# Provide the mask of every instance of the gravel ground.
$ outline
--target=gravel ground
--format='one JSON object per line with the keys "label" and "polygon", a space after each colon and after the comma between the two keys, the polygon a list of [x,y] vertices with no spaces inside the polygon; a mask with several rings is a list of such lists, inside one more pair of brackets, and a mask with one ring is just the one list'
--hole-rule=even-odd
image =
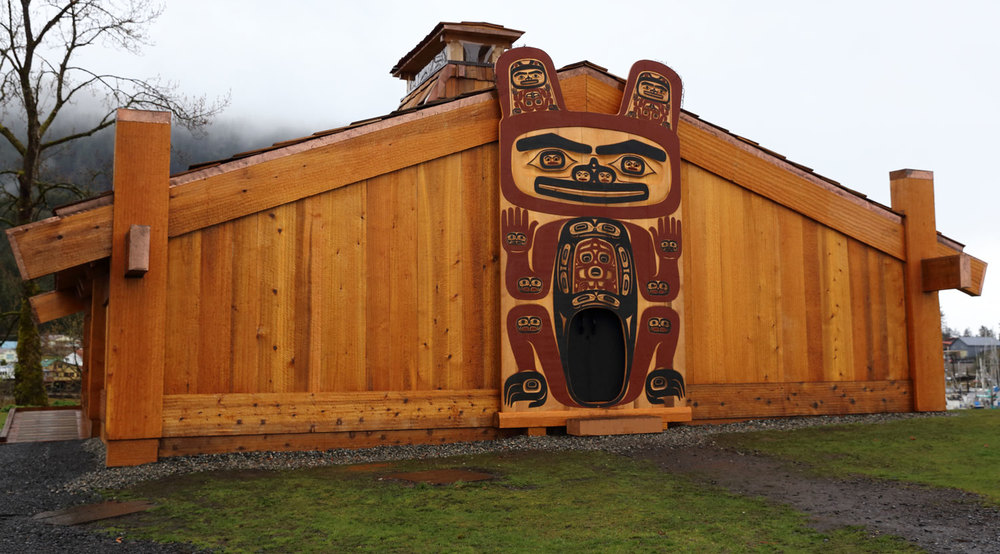
{"label": "gravel ground", "polygon": [[626,455],[646,455],[650,452],[702,447],[712,449],[711,435],[723,432],[742,432],[769,429],[786,429],[854,422],[877,422],[916,417],[936,417],[928,414],[879,414],[857,416],[792,418],[752,421],[726,425],[678,426],[662,434],[595,437],[549,436],[536,437],[518,436],[500,440],[440,445],[391,446],[354,450],[343,449],[320,452],[262,452],[176,457],[138,467],[103,468],[104,445],[98,440],[0,445],[0,483],[6,500],[0,510],[0,552],[170,552],[185,551],[183,546],[128,541],[116,542],[115,538],[95,534],[84,527],[60,527],[36,522],[29,518],[37,513],[100,500],[96,490],[126,488],[142,481],[195,472],[242,469],[278,470],[344,464],[356,464],[523,450],[600,450]]}

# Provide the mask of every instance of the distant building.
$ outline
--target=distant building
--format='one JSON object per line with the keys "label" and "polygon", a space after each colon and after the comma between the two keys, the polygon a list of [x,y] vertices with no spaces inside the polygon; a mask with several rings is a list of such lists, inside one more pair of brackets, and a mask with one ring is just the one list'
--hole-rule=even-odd
{"label": "distant building", "polygon": [[1000,349],[1000,340],[990,337],[959,337],[954,340],[948,350],[962,352],[960,357],[964,359],[976,357],[984,351]]}
{"label": "distant building", "polygon": [[14,368],[17,361],[17,355],[16,351],[17,341],[3,341],[0,345],[0,378],[7,379],[14,379]]}

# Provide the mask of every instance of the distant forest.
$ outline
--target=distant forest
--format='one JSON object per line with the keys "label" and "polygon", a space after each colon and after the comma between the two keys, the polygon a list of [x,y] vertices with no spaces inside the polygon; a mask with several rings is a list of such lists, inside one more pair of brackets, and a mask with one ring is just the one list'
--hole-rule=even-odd
{"label": "distant forest", "polygon": [[[179,126],[173,126],[172,133],[171,174],[183,171],[193,164],[228,158],[235,154],[269,146],[273,143],[307,135],[322,128],[309,129],[301,125],[289,125],[273,128],[263,128],[258,124],[224,116],[196,135]],[[69,183],[81,191],[80,197],[67,191],[58,195],[48,208],[38,215],[37,219],[49,217],[53,208],[102,193],[112,188],[114,129],[113,125],[91,137],[75,140],[56,150],[44,161],[43,171],[46,181]],[[19,275],[7,239],[0,240],[0,340],[16,340]],[[73,130],[91,127],[94,117],[67,108],[48,135],[54,137],[70,134]],[[77,335],[81,332],[82,316],[44,325],[40,331]],[[0,141],[0,170],[12,169],[18,165],[16,153],[6,141]],[[13,190],[17,183],[12,175],[3,175],[0,182],[8,190]],[[43,291],[51,288],[51,278],[39,280]]]}

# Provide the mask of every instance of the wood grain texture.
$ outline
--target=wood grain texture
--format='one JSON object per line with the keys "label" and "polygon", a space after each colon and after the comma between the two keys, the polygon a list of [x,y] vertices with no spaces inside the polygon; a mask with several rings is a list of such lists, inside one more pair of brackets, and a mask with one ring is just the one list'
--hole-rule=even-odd
{"label": "wood grain texture", "polygon": [[159,441],[155,439],[134,439],[130,440],[105,440],[106,451],[105,462],[105,467],[113,467],[134,466],[154,462],[158,459]]}
{"label": "wood grain texture", "polygon": [[446,390],[463,390],[497,386],[497,248],[486,235],[495,237],[496,227],[483,228],[484,222],[496,221],[496,148],[479,148],[310,197],[273,209],[170,239],[168,366],[174,368],[165,378],[168,394]]}
{"label": "wood grain texture", "polygon": [[690,294],[684,326],[693,334],[687,342],[691,384],[720,384],[815,381],[856,381],[906,378],[905,331],[899,310],[903,300],[902,263],[890,256],[724,180],[692,164],[683,165],[685,220],[685,290]]}
{"label": "wood grain texture", "polygon": [[39,324],[51,321],[86,310],[89,305],[89,299],[80,297],[73,291],[62,291],[56,290],[39,294],[29,298],[33,319]]}
{"label": "wood grain texture", "polygon": [[85,336],[84,362],[86,378],[81,385],[82,416],[91,422],[91,437],[100,436],[103,425],[102,416],[104,409],[102,404],[106,367],[107,307],[105,303],[108,290],[108,280],[106,274],[97,271],[94,276],[89,312],[90,323]]}
{"label": "wood grain texture", "polygon": [[486,389],[464,391],[376,392],[342,393],[279,393],[200,395],[170,395],[163,398],[163,430],[167,437],[384,430],[475,427],[491,426],[499,404],[499,391]]}
{"label": "wood grain texture", "polygon": [[891,412],[909,412],[912,404],[910,382],[906,380],[891,381],[850,381],[799,383],[741,383],[737,384],[691,385],[689,389],[695,420],[705,420],[750,417],[772,417]]}
{"label": "wood grain texture", "polygon": [[966,290],[972,287],[971,257],[965,254],[958,254],[942,257],[928,258],[921,261],[923,291],[927,292],[954,289]]}
{"label": "wood grain texture", "polygon": [[890,184],[893,209],[905,214],[904,227],[906,241],[905,288],[906,323],[910,378],[913,384],[913,409],[917,411],[943,411],[946,407],[944,371],[940,340],[940,309],[937,291],[925,292],[923,284],[922,260],[935,257],[938,242],[935,229],[933,177],[928,171],[901,170],[890,173]]}
{"label": "wood grain texture", "polygon": [[[113,238],[109,280],[105,432],[109,440],[159,438],[161,427],[161,397],[163,392],[168,263],[167,227],[169,191],[170,124],[120,120],[116,126],[114,179],[115,192]],[[125,278],[126,236],[132,224],[150,226],[149,271],[141,280]]]}

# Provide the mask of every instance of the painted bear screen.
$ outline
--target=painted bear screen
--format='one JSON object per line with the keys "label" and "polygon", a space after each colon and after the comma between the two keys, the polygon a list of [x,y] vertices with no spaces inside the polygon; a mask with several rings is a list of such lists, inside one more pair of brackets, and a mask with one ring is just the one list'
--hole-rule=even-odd
{"label": "painted bear screen", "polygon": [[542,50],[519,47],[505,52],[496,63],[497,87],[501,105],[500,154],[502,277],[503,411],[589,408],[675,406],[686,402],[683,370],[674,364],[680,333],[679,314],[681,235],[678,123],[681,88],[680,78],[664,64],[642,60],[632,66],[618,115],[567,111],[552,60]]}

